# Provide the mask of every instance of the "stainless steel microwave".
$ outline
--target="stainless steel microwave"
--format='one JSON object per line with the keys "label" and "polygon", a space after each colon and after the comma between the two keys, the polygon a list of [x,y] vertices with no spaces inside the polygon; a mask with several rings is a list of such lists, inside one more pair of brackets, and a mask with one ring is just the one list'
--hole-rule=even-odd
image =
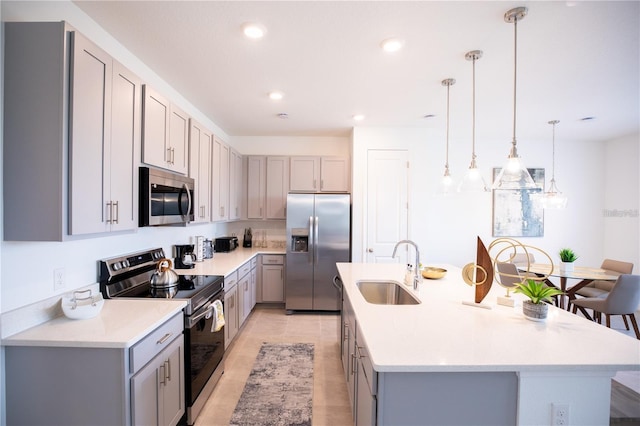
{"label": "stainless steel microwave", "polygon": [[139,172],[139,226],[157,226],[162,225],[185,224],[194,220],[193,208],[194,196],[194,179],[174,173],[146,167],[140,167]]}

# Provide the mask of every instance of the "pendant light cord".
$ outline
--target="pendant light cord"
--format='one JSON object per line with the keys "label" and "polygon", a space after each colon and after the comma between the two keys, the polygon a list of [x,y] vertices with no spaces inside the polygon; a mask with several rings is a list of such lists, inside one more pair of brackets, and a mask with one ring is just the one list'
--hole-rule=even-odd
{"label": "pendant light cord", "polygon": [[449,122],[450,116],[450,84],[448,84],[447,87],[447,107],[446,128],[447,126],[446,133],[446,166],[447,169],[449,166],[449,130],[450,126]]}
{"label": "pendant light cord", "polygon": [[558,121],[556,120],[555,120],[550,122],[552,125],[552,170],[552,182],[555,182],[555,127]]}
{"label": "pendant light cord", "polygon": [[476,89],[475,68],[477,56],[473,56],[473,64],[472,87],[473,92],[472,97],[472,161],[475,161],[476,157],[475,150],[475,139],[476,117]]}
{"label": "pendant light cord", "polygon": [[513,102],[513,136],[512,141],[514,150],[516,146],[516,113],[517,97],[516,93],[517,89],[517,24],[518,20],[516,16],[514,19],[514,79]]}

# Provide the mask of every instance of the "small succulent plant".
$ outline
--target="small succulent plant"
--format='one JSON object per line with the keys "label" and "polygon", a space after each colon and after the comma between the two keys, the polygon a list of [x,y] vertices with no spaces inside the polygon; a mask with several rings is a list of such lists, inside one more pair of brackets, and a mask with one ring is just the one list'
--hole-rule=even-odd
{"label": "small succulent plant", "polygon": [[535,304],[539,304],[545,301],[551,301],[552,296],[564,294],[560,289],[547,286],[544,282],[528,279],[518,284],[514,292],[520,293],[526,296]]}
{"label": "small succulent plant", "polygon": [[574,262],[578,257],[572,249],[568,248],[564,248],[559,251],[559,256],[562,262]]}

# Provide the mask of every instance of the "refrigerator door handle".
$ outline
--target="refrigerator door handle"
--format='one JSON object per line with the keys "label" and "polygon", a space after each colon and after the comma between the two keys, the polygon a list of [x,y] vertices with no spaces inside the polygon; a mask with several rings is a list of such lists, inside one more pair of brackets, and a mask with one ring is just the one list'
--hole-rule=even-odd
{"label": "refrigerator door handle", "polygon": [[308,246],[308,256],[309,264],[313,264],[313,253],[315,250],[315,239],[313,231],[314,231],[314,217],[310,215],[309,220],[309,241],[310,239]]}
{"label": "refrigerator door handle", "polygon": [[315,216],[314,225],[314,255],[315,259],[314,262],[316,265],[319,261],[319,252],[318,241],[319,243],[318,236],[319,220],[318,216]]}

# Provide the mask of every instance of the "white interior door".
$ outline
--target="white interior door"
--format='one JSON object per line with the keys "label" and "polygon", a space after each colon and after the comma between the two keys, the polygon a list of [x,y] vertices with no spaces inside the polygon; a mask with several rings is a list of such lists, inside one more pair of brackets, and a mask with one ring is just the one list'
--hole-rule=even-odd
{"label": "white interior door", "polygon": [[367,170],[366,221],[367,225],[366,244],[366,263],[388,263],[401,261],[406,263],[406,250],[402,250],[395,259],[391,257],[394,246],[399,240],[408,238],[408,152],[404,150],[368,150]]}

